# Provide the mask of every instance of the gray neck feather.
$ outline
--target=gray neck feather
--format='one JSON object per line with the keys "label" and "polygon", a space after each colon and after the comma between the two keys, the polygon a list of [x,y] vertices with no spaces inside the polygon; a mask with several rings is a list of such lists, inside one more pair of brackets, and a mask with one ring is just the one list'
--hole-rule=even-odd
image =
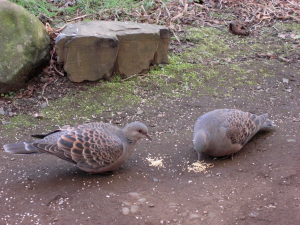
{"label": "gray neck feather", "polygon": [[132,144],[134,142],[125,135],[126,139],[129,144]]}

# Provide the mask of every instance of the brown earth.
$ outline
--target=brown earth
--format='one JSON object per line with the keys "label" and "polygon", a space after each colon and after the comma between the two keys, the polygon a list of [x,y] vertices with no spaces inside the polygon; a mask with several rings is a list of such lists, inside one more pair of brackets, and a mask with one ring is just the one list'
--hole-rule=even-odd
{"label": "brown earth", "polygon": [[[102,113],[103,121],[119,122],[121,126],[135,120],[144,121],[148,126],[154,141],[143,140],[138,143],[137,148],[128,161],[119,169],[110,174],[98,175],[89,175],[71,164],[49,155],[13,156],[1,152],[0,161],[0,202],[1,206],[0,224],[122,224],[230,224],[300,224],[299,158],[300,91],[299,60],[293,63],[281,63],[276,59],[258,58],[256,62],[258,66],[255,70],[266,67],[274,72],[275,76],[265,77],[257,77],[259,84],[250,86],[245,83],[235,85],[231,95],[211,94],[200,88],[192,91],[190,96],[167,98],[159,97],[162,90],[152,85],[140,87],[148,101],[156,101],[156,107],[146,102],[143,106],[143,113],[136,116],[136,108],[129,106],[122,108],[123,116],[111,116],[107,113]],[[234,155],[234,159],[216,159],[206,156],[204,161],[213,165],[202,172],[190,170],[198,157],[191,144],[193,125],[197,118],[204,113],[219,108],[236,108],[258,114],[267,113],[277,126],[274,130],[257,134],[241,151]],[[47,95],[53,99],[62,97],[67,92],[84,90],[86,86],[99,85],[95,83],[73,84],[64,78],[59,79],[61,93],[58,93],[57,84],[49,84]],[[20,140],[28,140],[31,133],[39,133],[43,131],[43,120],[38,127],[29,130],[21,127],[18,131]],[[218,79],[210,79],[205,82],[204,86],[219,87],[220,91],[226,91],[226,85],[219,86]],[[9,135],[2,132],[1,144],[16,142],[13,134]],[[25,98],[24,103],[14,110],[29,110],[32,105]],[[226,68],[219,67],[219,73],[226,73]],[[12,104],[4,101],[5,108]],[[283,83],[283,78],[288,79],[288,84]],[[34,97],[32,101],[40,101]],[[155,159],[157,164],[150,162]]]}

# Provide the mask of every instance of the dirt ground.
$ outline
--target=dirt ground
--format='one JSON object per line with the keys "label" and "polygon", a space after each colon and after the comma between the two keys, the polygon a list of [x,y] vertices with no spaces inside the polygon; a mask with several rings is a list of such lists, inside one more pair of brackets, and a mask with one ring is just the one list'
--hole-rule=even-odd
{"label": "dirt ground", "polygon": [[[254,85],[239,83],[233,86],[233,90],[230,95],[224,95],[207,93],[200,88],[193,90],[190,94],[172,98],[158,98],[159,94],[164,91],[158,88],[147,94],[147,102],[139,106],[143,113],[136,114],[136,107],[129,105],[121,109],[124,117],[112,116],[105,112],[101,115],[103,121],[110,122],[118,121],[118,126],[123,126],[129,122],[138,120],[144,122],[148,127],[154,141],[143,140],[138,143],[135,151],[123,166],[110,174],[98,175],[89,175],[71,164],[49,155],[13,156],[2,152],[0,156],[0,172],[1,176],[0,197],[0,224],[97,224],[101,225],[118,224],[122,225],[129,224],[224,224],[228,225],[237,224],[300,224],[300,191],[299,164],[300,89],[299,60],[292,63],[283,63],[275,59],[262,58],[257,60],[258,69],[267,67],[275,76],[259,77],[256,72],[258,83]],[[219,108],[236,108],[258,114],[267,113],[277,126],[274,130],[257,134],[241,151],[234,155],[234,159],[216,159],[207,156],[203,158],[208,167],[202,172],[196,170],[197,155],[192,146],[192,132],[194,123],[201,114]],[[43,133],[43,119],[39,124],[30,130],[21,128],[17,131],[19,140],[28,140],[31,133]],[[16,141],[13,134],[1,133],[1,145]],[[219,87],[216,79],[209,79],[203,85],[226,90],[226,83]],[[83,84],[73,84],[66,80],[62,81],[70,88],[61,90],[83,90]],[[53,87],[53,99],[60,97]],[[227,72],[218,66],[219,74]],[[155,107],[149,103],[152,99],[156,101]]]}

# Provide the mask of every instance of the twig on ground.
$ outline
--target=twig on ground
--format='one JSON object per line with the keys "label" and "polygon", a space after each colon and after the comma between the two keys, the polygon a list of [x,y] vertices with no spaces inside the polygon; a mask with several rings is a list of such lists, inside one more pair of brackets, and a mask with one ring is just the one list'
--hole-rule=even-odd
{"label": "twig on ground", "polygon": [[178,42],[181,43],[179,39],[175,33],[173,29],[170,29]]}
{"label": "twig on ground", "polygon": [[63,73],[59,71],[58,70],[54,64],[53,63],[53,67],[56,72],[62,76],[64,76],[64,73]]}
{"label": "twig on ground", "polygon": [[147,74],[145,74],[139,77],[140,80],[145,78],[146,77],[150,75],[149,73]]}
{"label": "twig on ground", "polygon": [[71,22],[66,23],[63,27],[62,27],[55,31],[55,32],[59,32],[58,33],[62,31],[68,24],[73,23],[73,21]]}
{"label": "twig on ground", "polygon": [[83,18],[85,18],[85,17],[90,15],[91,14],[88,14],[80,16],[70,19],[71,20],[67,20],[67,22],[69,22]]}
{"label": "twig on ground", "polygon": [[62,76],[64,76],[64,74],[62,72],[58,71],[58,70],[54,64],[53,61],[53,56],[56,50],[54,46],[53,50],[53,54],[52,52],[50,63],[53,67],[56,72]]}
{"label": "twig on ground", "polygon": [[51,79],[49,82],[45,83],[42,89],[42,93],[41,94],[42,98],[46,101],[47,106],[49,106],[48,100],[45,96],[44,98],[44,93],[46,88],[50,83],[54,81],[55,82],[56,82],[58,78],[57,79],[53,80],[55,79]]}
{"label": "twig on ground", "polygon": [[171,15],[165,3],[161,0],[160,1],[165,8],[169,18],[170,16],[171,18]]}
{"label": "twig on ground", "polygon": [[135,74],[122,80],[120,81],[123,82],[132,78],[138,75],[141,75],[139,74]]}

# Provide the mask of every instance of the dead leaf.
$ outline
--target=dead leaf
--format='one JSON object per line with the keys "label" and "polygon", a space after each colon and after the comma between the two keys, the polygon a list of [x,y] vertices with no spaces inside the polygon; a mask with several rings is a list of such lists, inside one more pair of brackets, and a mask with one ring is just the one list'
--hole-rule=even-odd
{"label": "dead leaf", "polygon": [[278,37],[281,38],[285,39],[286,38],[286,34],[278,34]]}
{"label": "dead leaf", "polygon": [[45,26],[46,30],[48,34],[54,33],[54,31],[48,22],[47,22]]}
{"label": "dead leaf", "polygon": [[244,35],[244,36],[248,35],[248,33],[245,29],[241,22],[242,21],[236,20],[234,21],[232,21],[229,26],[229,30],[234,34],[239,35]]}
{"label": "dead leaf", "polygon": [[278,57],[278,60],[284,62],[289,62],[290,60],[283,57]]}
{"label": "dead leaf", "polygon": [[28,85],[27,90],[23,93],[23,97],[30,98],[34,92],[35,89],[33,85]]}
{"label": "dead leaf", "polygon": [[39,118],[37,119],[44,118],[45,117],[43,113],[35,113],[31,116],[34,118]]}
{"label": "dead leaf", "polygon": [[165,113],[161,113],[160,115],[159,113],[157,117],[161,118],[159,117],[165,117]]}
{"label": "dead leaf", "polygon": [[300,39],[300,35],[296,35],[292,38],[295,39]]}

